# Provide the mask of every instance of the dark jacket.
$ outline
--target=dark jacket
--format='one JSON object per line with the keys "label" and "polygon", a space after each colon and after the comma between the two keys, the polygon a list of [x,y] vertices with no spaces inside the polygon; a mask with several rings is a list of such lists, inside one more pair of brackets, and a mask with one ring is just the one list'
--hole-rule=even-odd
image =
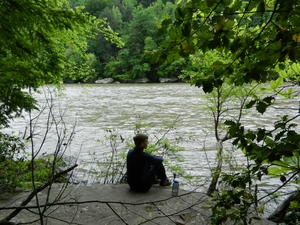
{"label": "dark jacket", "polygon": [[153,182],[155,178],[155,172],[153,169],[157,164],[162,163],[163,159],[163,158],[151,155],[147,153],[144,153],[142,149],[132,149],[128,151],[127,158],[127,180],[130,187],[133,191],[144,192],[148,191],[152,185]]}

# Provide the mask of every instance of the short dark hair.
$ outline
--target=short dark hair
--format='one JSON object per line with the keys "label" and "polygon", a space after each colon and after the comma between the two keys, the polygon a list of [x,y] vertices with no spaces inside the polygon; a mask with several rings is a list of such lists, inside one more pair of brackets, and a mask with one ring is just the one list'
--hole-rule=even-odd
{"label": "short dark hair", "polygon": [[144,134],[140,133],[137,133],[139,134],[135,134],[137,135],[133,137],[134,142],[137,147],[139,147],[141,143],[142,144],[145,140],[148,140],[148,136]]}

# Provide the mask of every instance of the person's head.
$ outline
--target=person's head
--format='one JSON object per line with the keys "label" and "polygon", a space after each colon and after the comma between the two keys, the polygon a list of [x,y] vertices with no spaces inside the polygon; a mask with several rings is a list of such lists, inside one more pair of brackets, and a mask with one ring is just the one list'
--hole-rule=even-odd
{"label": "person's head", "polygon": [[144,134],[140,133],[138,133],[138,135],[137,133],[135,137],[133,137],[133,138],[136,148],[143,149],[147,148],[148,144],[148,136]]}

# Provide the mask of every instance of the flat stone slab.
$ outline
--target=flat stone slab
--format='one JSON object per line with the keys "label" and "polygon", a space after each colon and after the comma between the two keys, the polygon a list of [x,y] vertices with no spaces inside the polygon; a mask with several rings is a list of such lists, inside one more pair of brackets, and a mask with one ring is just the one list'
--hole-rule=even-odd
{"label": "flat stone slab", "polygon": [[[207,195],[197,192],[189,192],[181,190],[178,197],[171,197],[171,187],[161,187],[157,185],[152,187],[148,193],[135,193],[130,191],[127,184],[113,185],[105,185],[101,184],[89,186],[81,186],[71,185],[67,186],[55,184],[52,188],[50,194],[45,190],[37,195],[41,206],[41,211],[45,210],[44,214],[46,225],[77,224],[87,225],[108,224],[114,225],[125,224],[133,225],[140,224],[153,225],[151,224],[169,225],[167,224],[189,225],[210,224],[209,218],[210,214]],[[40,224],[38,213],[36,206],[36,200],[34,199],[27,205],[34,207],[27,210],[23,210],[11,221],[18,223],[30,222],[30,224]],[[21,192],[13,195],[0,194],[0,207],[19,206],[23,199],[25,199],[29,192]],[[0,210],[0,219],[2,219],[13,210]],[[255,221],[255,224],[274,224],[269,221]],[[52,205],[42,206],[48,201]]]}

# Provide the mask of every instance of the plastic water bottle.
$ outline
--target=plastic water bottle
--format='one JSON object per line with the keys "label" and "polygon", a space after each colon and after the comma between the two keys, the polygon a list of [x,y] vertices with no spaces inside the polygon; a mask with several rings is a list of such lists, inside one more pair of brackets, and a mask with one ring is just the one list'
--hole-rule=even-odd
{"label": "plastic water bottle", "polygon": [[173,181],[172,188],[172,196],[175,196],[173,197],[178,196],[179,188],[179,181],[174,179]]}

